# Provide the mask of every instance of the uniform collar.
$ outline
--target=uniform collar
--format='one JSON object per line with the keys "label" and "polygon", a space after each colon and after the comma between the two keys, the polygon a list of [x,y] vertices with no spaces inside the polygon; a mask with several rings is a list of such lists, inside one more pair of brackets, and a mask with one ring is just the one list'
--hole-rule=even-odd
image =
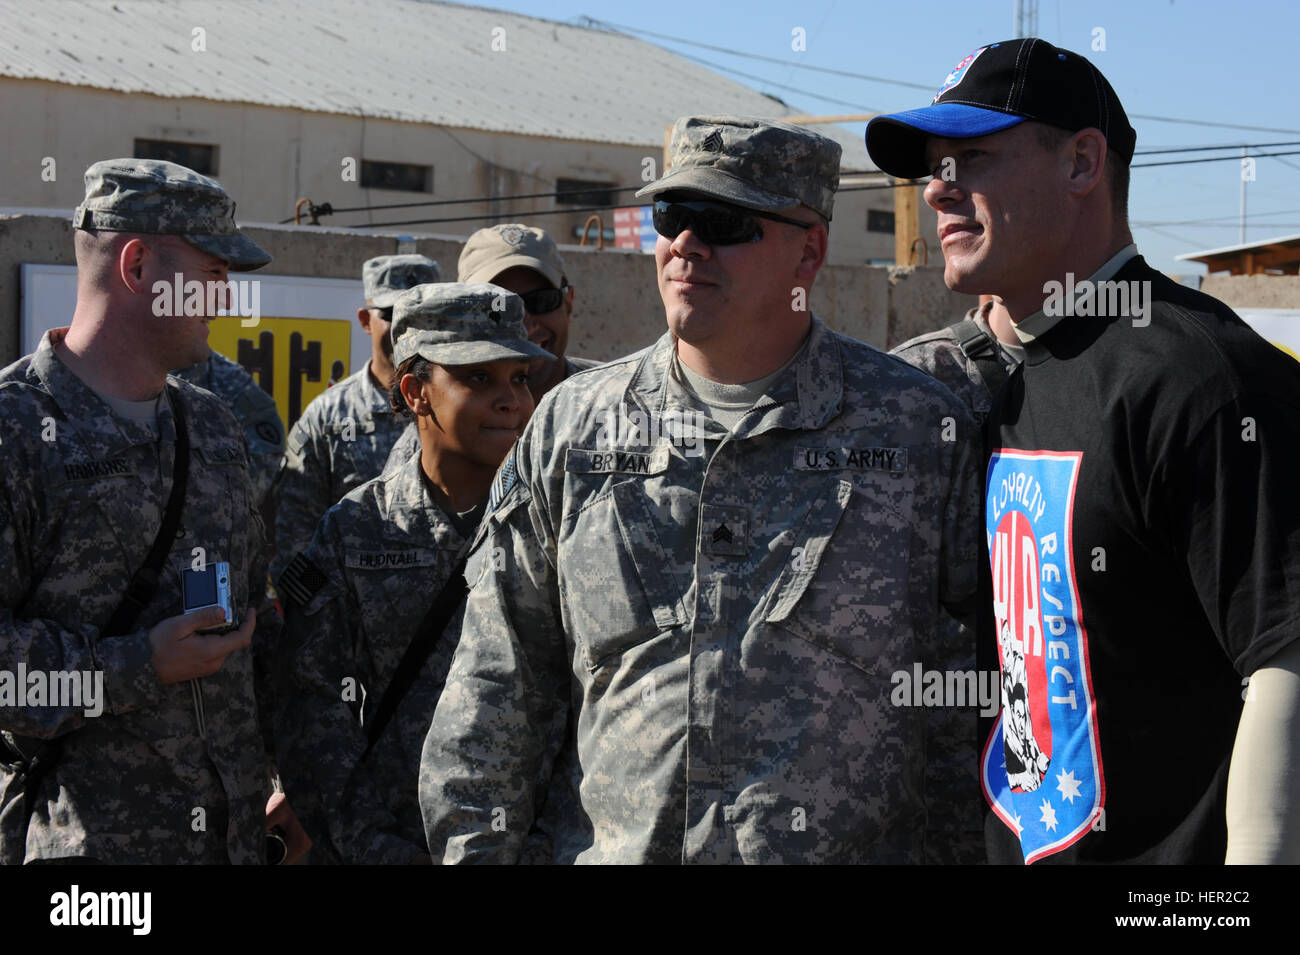
{"label": "uniform collar", "polygon": [[[110,407],[57,356],[54,346],[63,339],[69,329],[63,327],[46,331],[30,361],[29,373],[35,376],[63,413],[66,422],[59,425],[75,430],[82,450],[97,459],[108,458],[130,448],[144,444],[153,444],[158,438],[146,427],[119,417],[113,413]],[[165,444],[176,439],[170,403],[164,400],[160,405],[158,418],[159,434]]]}
{"label": "uniform collar", "polygon": [[[818,430],[840,413],[843,393],[843,368],[839,345],[824,324],[814,314],[804,353],[769,387],[768,392],[732,431],[735,438],[751,437],[776,428]],[[665,334],[643,356],[636,366],[625,392],[625,403],[636,405],[649,414],[662,417],[666,410],[690,411],[682,402],[682,390],[672,387],[670,376],[676,342],[670,332]]]}
{"label": "uniform collar", "polygon": [[[1048,317],[1041,309],[1017,323],[1013,323],[1013,328],[1020,341],[1026,344],[1045,334],[1058,324],[1067,315],[1063,312]],[[1136,244],[1130,243],[1113,256],[1085,281],[1077,283],[1077,288],[1082,289],[1088,285],[1110,280],[1127,262],[1138,254]]]}
{"label": "uniform collar", "polygon": [[344,381],[352,382],[354,388],[359,389],[363,396],[362,401],[367,410],[372,414],[393,414],[390,395],[379,388],[370,373],[371,362],[368,358],[362,368]]}
{"label": "uniform collar", "polygon": [[385,490],[378,497],[379,508],[384,524],[386,538],[426,544],[430,541],[439,549],[457,549],[466,542],[428,492],[421,468],[420,455],[417,451],[383,480]]}

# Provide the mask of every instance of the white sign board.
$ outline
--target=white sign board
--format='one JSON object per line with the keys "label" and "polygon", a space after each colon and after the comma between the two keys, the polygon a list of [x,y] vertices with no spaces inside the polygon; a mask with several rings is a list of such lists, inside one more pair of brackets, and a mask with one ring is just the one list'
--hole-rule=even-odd
{"label": "white sign board", "polygon": [[[308,402],[332,383],[360,368],[370,356],[371,342],[355,317],[364,300],[361,281],[231,272],[231,280],[255,280],[259,283],[260,317],[255,326],[245,328],[239,316],[216,318],[209,327],[210,347],[243,364],[273,397],[286,424],[292,425]],[[76,267],[24,263],[20,268],[22,303],[20,314],[20,347],[24,355],[34,351],[45,331],[70,324],[76,301]]]}

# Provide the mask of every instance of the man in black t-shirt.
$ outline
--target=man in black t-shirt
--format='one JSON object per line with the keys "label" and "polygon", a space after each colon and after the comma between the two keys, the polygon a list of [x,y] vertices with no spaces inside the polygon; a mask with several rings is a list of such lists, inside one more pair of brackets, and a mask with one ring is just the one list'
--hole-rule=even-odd
{"label": "man in black t-shirt", "polygon": [[1300,365],[1254,333],[1223,303],[1169,281],[1139,257],[1127,225],[1128,168],[1137,138],[1112,87],[1086,58],[1025,37],[981,47],[960,61],[929,107],[873,119],[866,132],[868,151],[881,170],[907,179],[933,174],[924,198],[936,210],[947,285],[959,292],[989,292],[1002,298],[1027,353],[990,411],[985,517],[991,571],[992,633],[982,643],[1003,669],[1004,708],[985,745],[980,775],[991,810],[985,831],[990,861],[1193,863],[1300,861],[1300,802],[1291,784],[1300,763],[1300,395]]}

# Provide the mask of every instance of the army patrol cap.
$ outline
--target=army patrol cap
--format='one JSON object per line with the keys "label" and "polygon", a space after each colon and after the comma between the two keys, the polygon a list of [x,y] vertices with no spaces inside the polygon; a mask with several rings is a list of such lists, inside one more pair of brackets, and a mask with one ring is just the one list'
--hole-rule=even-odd
{"label": "army patrol cap", "polygon": [[421,285],[402,293],[396,300],[391,328],[394,362],[398,366],[416,354],[436,364],[451,366],[477,364],[505,359],[555,359],[553,355],[528,341],[524,321],[525,312],[522,298],[498,286],[482,283],[438,283]]}
{"label": "army patrol cap", "polygon": [[515,223],[506,223],[478,230],[467,241],[458,261],[458,281],[465,283],[490,282],[509,268],[520,266],[530,268],[545,277],[555,289],[563,285],[564,264],[555,242],[542,229]]}
{"label": "army patrol cap", "polygon": [[692,116],[679,119],[673,126],[670,147],[670,165],[664,176],[635,193],[639,196],[654,196],[670,190],[687,190],[753,210],[779,212],[804,204],[830,221],[839,175],[841,145],[808,129],[784,122],[734,116]]}
{"label": "army patrol cap", "polygon": [[96,162],[85,171],[86,196],[73,213],[73,227],[84,230],[177,235],[196,248],[226,260],[231,271],[252,271],[271,262],[271,256],[238,230],[235,219],[235,202],[219,183],[184,166],[161,160],[122,158]]}
{"label": "army patrol cap", "polygon": [[393,307],[398,297],[404,292],[419,285],[441,282],[441,269],[437,262],[426,256],[415,254],[372,257],[363,264],[363,285],[365,298],[371,307],[383,309]]}

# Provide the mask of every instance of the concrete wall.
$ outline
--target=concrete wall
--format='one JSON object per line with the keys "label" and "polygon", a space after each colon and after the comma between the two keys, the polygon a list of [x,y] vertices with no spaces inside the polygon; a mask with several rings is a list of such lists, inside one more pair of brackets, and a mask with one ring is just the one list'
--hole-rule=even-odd
{"label": "concrete wall", "polygon": [[[574,242],[587,214],[564,213],[554,199],[512,200],[404,209],[371,209],[376,205],[551,192],[559,177],[639,186],[647,156],[657,172],[662,164],[662,144],[618,145],[489,132],[362,117],[363,103],[352,94],[337,91],[339,106],[358,115],[315,113],[295,109],[123,93],[30,80],[0,79],[0,128],[9,131],[0,161],[0,208],[70,210],[82,199],[84,168],[101,159],[132,155],[136,137],[218,146],[216,176],[236,200],[241,223],[274,223],[291,216],[298,198],[362,211],[339,213],[321,220],[326,226],[350,228],[378,224],[387,233],[416,230],[465,236],[520,209],[540,213],[535,222],[563,242]],[[835,212],[829,261],[840,265],[893,260],[893,235],[866,231],[867,208],[894,209],[891,189],[842,193]],[[433,194],[361,188],[359,181],[344,181],[343,163],[348,160],[375,160],[433,165]],[[409,220],[478,216],[478,221],[383,226]],[[934,213],[922,208],[922,235],[934,237]],[[629,192],[618,195],[630,205],[640,202]],[[606,210],[603,226],[613,229],[612,214]],[[527,212],[507,218],[529,220]]]}
{"label": "concrete wall", "polygon": [[[835,265],[825,267],[813,288],[812,311],[838,331],[885,349],[919,333],[951,323],[976,302],[973,297],[953,294],[943,284],[941,267],[897,268]],[[568,353],[606,361],[653,343],[664,331],[665,322],[658,290],[653,256],[611,249],[564,247],[566,270],[575,288],[575,312]],[[380,235],[349,230],[291,227],[247,228],[247,233],[274,257],[269,269],[276,274],[359,280],[360,264],[371,256],[417,251],[437,260],[452,276],[463,244],[457,237]],[[71,226],[66,218],[42,215],[0,216],[0,368],[19,357],[20,263],[75,265]]]}
{"label": "concrete wall", "polygon": [[1211,274],[1202,279],[1200,290],[1224,302],[1234,308],[1300,308],[1300,276],[1246,275],[1233,276],[1225,274]]}

